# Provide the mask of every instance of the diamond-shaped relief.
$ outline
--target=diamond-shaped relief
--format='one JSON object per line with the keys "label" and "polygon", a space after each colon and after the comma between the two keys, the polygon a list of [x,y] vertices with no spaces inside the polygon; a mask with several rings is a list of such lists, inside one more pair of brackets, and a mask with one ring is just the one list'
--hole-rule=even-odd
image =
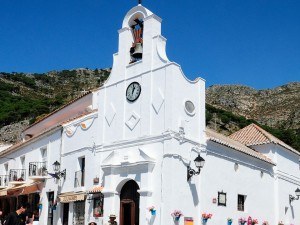
{"label": "diamond-shaped relief", "polygon": [[105,118],[107,122],[107,123],[110,127],[112,123],[116,114],[116,111],[114,106],[113,103],[110,103],[107,108]]}
{"label": "diamond-shaped relief", "polygon": [[127,123],[125,123],[130,130],[133,130],[139,122],[140,121],[140,117],[137,113],[133,112],[132,113],[132,114],[126,122]]}
{"label": "diamond-shaped relief", "polygon": [[156,113],[157,114],[158,114],[164,102],[164,98],[163,94],[162,94],[160,89],[156,90],[158,91],[154,91],[152,101],[152,106]]}

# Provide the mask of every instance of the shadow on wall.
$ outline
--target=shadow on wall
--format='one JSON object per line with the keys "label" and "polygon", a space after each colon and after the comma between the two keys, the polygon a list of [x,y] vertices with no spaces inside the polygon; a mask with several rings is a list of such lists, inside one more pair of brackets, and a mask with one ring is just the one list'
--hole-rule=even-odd
{"label": "shadow on wall", "polygon": [[199,198],[195,184],[193,184],[189,182],[188,181],[189,185],[193,198],[194,206],[197,206],[199,203]]}
{"label": "shadow on wall", "polygon": [[[193,198],[194,206],[197,206],[199,202],[199,198],[196,186],[190,182],[188,182]],[[185,167],[186,167],[190,165],[190,160],[189,162],[185,162],[188,161],[181,156],[176,154],[166,154],[162,157],[167,158],[172,158],[177,159],[181,161]]]}

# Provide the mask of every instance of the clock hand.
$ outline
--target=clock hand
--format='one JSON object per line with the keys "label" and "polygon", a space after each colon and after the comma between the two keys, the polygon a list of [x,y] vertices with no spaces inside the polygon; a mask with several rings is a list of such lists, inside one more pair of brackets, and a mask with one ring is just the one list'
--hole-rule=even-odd
{"label": "clock hand", "polygon": [[135,86],[133,86],[132,93],[133,95],[135,88]]}

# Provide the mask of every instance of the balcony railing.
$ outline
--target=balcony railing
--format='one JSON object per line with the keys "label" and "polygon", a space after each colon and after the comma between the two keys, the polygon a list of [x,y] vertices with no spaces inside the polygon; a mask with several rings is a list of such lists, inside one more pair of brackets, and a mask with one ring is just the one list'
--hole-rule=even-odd
{"label": "balcony railing", "polygon": [[29,177],[42,176],[47,176],[47,171],[46,162],[30,162],[29,165]]}
{"label": "balcony railing", "polygon": [[8,177],[10,176],[6,175],[0,175],[0,187],[7,187],[8,185]]}
{"label": "balcony railing", "polygon": [[18,181],[20,181],[21,182],[26,180],[26,170],[24,169],[11,169],[9,175],[9,182]]}
{"label": "balcony railing", "polygon": [[85,176],[83,175],[85,175],[84,171],[78,171],[76,172],[75,173],[75,181],[74,185],[75,189],[77,187],[83,187],[84,185],[84,180]]}

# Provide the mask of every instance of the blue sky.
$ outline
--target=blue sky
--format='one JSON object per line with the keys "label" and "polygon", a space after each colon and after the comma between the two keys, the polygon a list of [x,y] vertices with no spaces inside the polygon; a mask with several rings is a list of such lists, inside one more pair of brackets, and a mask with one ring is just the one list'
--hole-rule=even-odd
{"label": "blue sky", "polygon": [[[300,81],[300,0],[172,0],[144,0],[142,4],[163,19],[162,33],[167,39],[167,52],[169,59],[181,65],[184,72],[190,79],[200,76],[207,80],[207,86],[215,84],[244,84],[258,89],[275,87],[291,81]],[[0,71],[7,72],[45,72],[53,70],[70,69],[82,67],[95,68],[101,68],[112,67],[112,54],[117,52],[118,35],[117,30],[121,28],[123,18],[128,10],[137,4],[137,0],[53,0],[49,1],[41,0],[0,0]]]}

